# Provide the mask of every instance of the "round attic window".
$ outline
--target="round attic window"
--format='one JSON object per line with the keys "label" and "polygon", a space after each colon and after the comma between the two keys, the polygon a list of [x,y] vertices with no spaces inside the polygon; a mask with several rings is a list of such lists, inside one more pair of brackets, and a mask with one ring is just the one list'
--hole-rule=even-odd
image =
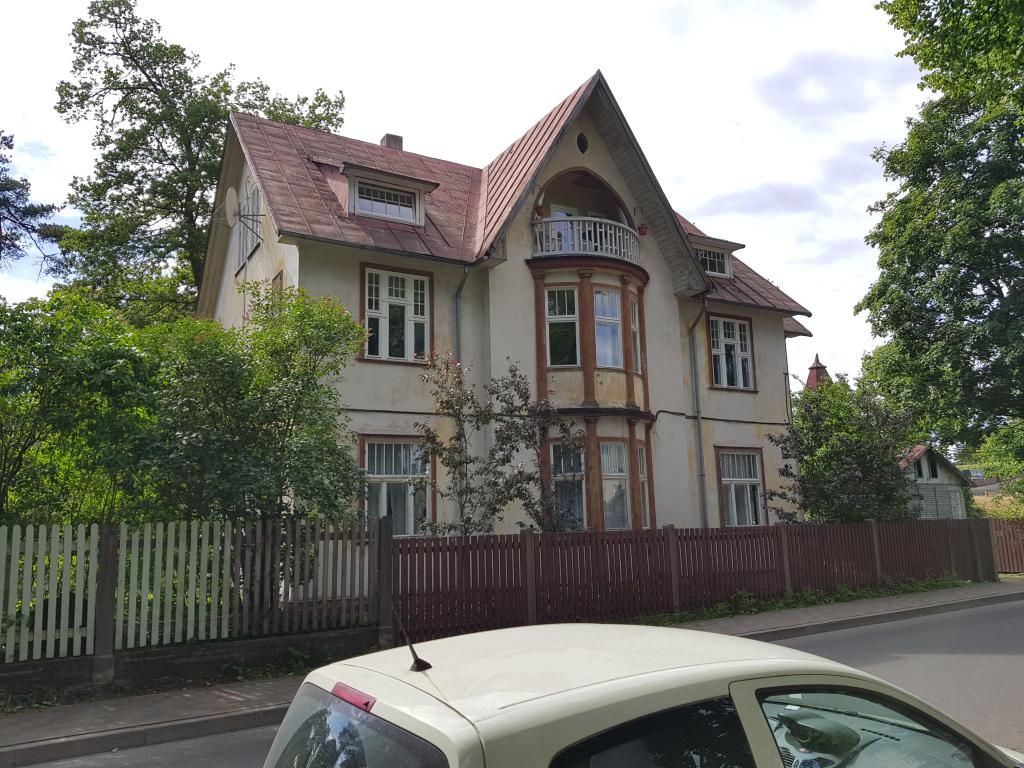
{"label": "round attic window", "polygon": [[577,147],[581,154],[585,154],[589,148],[589,141],[586,135],[581,132],[576,139],[576,143]]}

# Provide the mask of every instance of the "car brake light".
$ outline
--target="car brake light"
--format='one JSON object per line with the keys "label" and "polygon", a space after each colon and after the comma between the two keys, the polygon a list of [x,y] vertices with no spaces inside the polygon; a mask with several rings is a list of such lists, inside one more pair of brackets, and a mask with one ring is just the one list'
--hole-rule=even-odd
{"label": "car brake light", "polygon": [[370,696],[358,690],[339,682],[332,689],[331,693],[336,697],[354,706],[367,712],[371,710],[376,701],[375,697]]}

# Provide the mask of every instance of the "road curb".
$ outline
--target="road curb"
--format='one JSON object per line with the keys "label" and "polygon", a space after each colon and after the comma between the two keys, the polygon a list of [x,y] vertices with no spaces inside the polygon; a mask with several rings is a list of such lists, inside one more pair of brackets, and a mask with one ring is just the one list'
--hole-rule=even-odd
{"label": "road curb", "polygon": [[289,704],[278,704],[179,720],[169,721],[106,731],[12,745],[0,748],[0,768],[13,768],[121,749],[145,746],[279,724],[284,716]]}
{"label": "road curb", "polygon": [[[14,768],[110,751],[157,744],[256,728],[280,723],[289,706],[285,703],[178,720],[155,723],[94,733],[24,743],[0,747],[0,768]],[[741,637],[765,641],[778,640],[883,623],[1024,599],[1023,592],[991,595],[930,605],[806,624],[779,627],[736,634]]]}
{"label": "road curb", "polygon": [[839,630],[886,623],[905,619],[937,614],[1001,603],[1024,600],[1024,591],[1015,593],[991,595],[905,609],[805,624],[774,628],[736,634],[741,637],[764,641],[771,641],[817,634]]}

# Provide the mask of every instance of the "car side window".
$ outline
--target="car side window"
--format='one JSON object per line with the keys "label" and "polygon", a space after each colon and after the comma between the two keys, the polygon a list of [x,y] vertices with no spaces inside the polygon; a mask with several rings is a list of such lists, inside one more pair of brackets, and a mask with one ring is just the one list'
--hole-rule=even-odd
{"label": "car side window", "polygon": [[900,702],[863,691],[819,688],[789,688],[758,692],[758,699],[775,739],[785,768],[974,768],[987,768],[995,764],[987,756],[963,738],[926,715]]}
{"label": "car side window", "polygon": [[723,698],[704,701],[662,712],[624,724],[588,739],[560,753],[551,763],[551,768],[727,768],[754,768],[754,761],[743,728],[731,699]]}

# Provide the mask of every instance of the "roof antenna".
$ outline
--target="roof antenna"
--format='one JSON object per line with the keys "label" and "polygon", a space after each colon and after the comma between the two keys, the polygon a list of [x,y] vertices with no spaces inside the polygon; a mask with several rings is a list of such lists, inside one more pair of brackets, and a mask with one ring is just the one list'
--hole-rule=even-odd
{"label": "roof antenna", "polygon": [[418,656],[408,635],[405,630],[397,610],[393,608],[393,614],[401,634],[412,656],[413,662],[409,671],[419,672],[423,672],[432,668],[431,664]]}

